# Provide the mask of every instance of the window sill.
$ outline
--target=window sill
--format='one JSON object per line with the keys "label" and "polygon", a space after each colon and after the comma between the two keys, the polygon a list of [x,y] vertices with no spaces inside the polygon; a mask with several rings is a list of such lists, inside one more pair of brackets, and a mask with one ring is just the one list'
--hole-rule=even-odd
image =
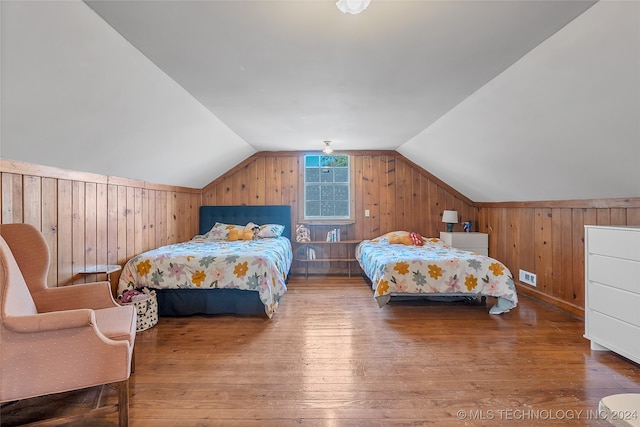
{"label": "window sill", "polygon": [[325,225],[329,226],[346,225],[351,225],[356,223],[356,221],[352,219],[342,219],[338,220],[302,220],[298,221],[299,224],[312,225]]}

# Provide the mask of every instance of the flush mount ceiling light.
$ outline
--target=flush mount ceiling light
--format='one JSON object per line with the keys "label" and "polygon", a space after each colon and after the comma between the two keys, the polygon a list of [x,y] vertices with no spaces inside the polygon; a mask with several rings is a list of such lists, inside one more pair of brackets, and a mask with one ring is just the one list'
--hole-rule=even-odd
{"label": "flush mount ceiling light", "polygon": [[323,153],[327,154],[331,154],[333,151],[333,150],[330,145],[331,143],[331,141],[324,141],[325,146],[323,150],[322,149]]}
{"label": "flush mount ceiling light", "polygon": [[336,4],[339,10],[340,10],[344,13],[357,14],[365,10],[369,5],[371,0],[338,0]]}

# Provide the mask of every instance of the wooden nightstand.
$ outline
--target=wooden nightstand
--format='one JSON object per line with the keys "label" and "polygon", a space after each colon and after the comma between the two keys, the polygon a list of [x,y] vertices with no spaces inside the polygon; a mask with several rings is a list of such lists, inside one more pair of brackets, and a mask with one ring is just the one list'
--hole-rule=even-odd
{"label": "wooden nightstand", "polygon": [[481,255],[488,256],[488,234],[477,232],[440,232],[440,239],[447,245],[459,249],[476,253]]}

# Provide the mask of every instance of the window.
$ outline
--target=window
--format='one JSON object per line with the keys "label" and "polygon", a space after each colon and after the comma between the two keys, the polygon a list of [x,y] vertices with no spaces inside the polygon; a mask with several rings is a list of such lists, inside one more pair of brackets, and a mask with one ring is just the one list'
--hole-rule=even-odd
{"label": "window", "polygon": [[305,155],[304,160],[304,220],[347,220],[351,218],[351,186],[350,160],[348,155],[329,155],[318,154],[314,155]]}

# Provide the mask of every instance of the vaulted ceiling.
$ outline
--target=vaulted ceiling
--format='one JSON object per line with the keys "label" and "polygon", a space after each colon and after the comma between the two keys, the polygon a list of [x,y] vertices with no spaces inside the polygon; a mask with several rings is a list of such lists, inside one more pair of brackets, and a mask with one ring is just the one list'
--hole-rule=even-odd
{"label": "vaulted ceiling", "polygon": [[369,9],[356,16],[341,13],[332,1],[280,1],[130,2],[89,0],[88,4],[110,25],[256,150],[296,150],[322,147],[322,140],[332,140],[337,149],[395,149],[416,135],[589,7],[590,2],[506,2],[374,1]]}
{"label": "vaulted ceiling", "polygon": [[367,10],[358,15],[341,14],[333,1],[87,1],[0,2],[2,47],[2,157],[60,167],[176,185],[202,187],[256,151],[317,150],[329,139],[336,150],[395,149],[475,201],[541,200],[640,196],[640,3],[616,1],[413,1],[373,0]]}

